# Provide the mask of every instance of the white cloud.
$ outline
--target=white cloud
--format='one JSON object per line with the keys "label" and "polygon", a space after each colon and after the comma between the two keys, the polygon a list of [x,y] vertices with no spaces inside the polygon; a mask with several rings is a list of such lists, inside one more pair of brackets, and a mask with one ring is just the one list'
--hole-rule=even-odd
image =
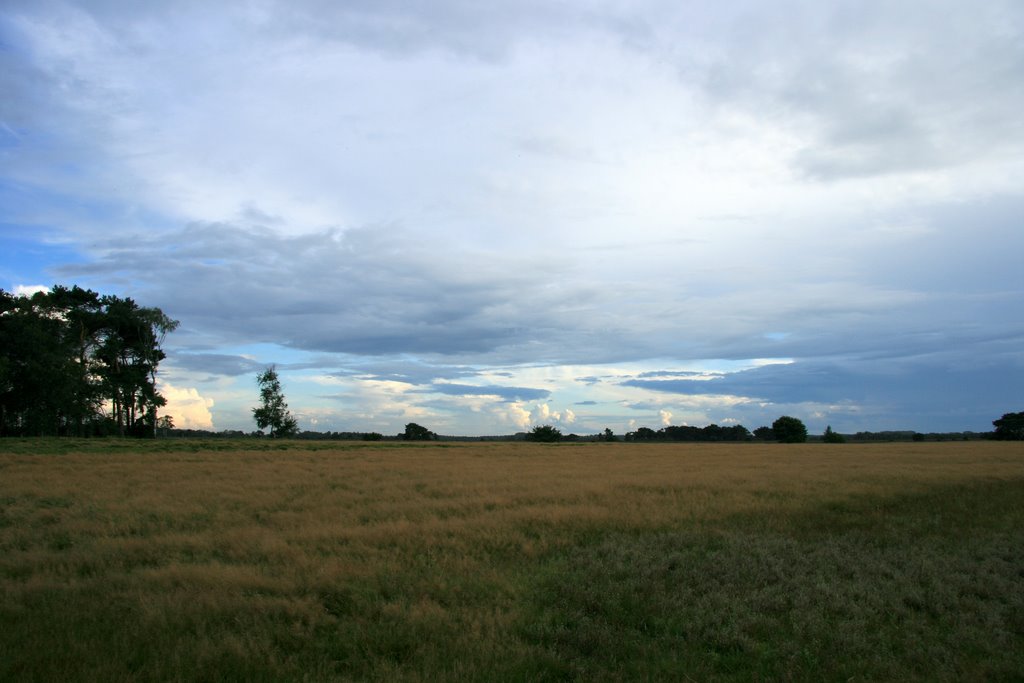
{"label": "white cloud", "polygon": [[507,406],[506,411],[507,417],[510,422],[518,427],[521,431],[530,427],[532,421],[530,411],[526,410],[520,403],[512,403]]}
{"label": "white cloud", "polygon": [[668,410],[663,409],[659,411],[659,415],[661,422],[663,426],[670,426],[673,414]]}
{"label": "white cloud", "polygon": [[197,388],[176,387],[165,382],[158,382],[158,389],[168,402],[160,412],[173,418],[175,427],[185,429],[195,429],[214,430],[211,409],[215,404],[214,399],[201,396]]}
{"label": "white cloud", "polygon": [[49,292],[50,288],[44,285],[25,285],[19,284],[14,286],[13,291],[14,296],[21,297],[30,297],[34,294],[40,292]]}
{"label": "white cloud", "polygon": [[533,424],[542,424],[547,423],[553,420],[557,421],[557,413],[553,414],[550,408],[547,404],[537,404],[530,412],[530,422]]}
{"label": "white cloud", "polygon": [[566,426],[574,423],[576,419],[576,415],[571,409],[557,410],[552,410],[548,404],[536,404],[529,414],[529,420],[531,424],[537,425],[553,423]]}
{"label": "white cloud", "polygon": [[529,411],[521,402],[515,402],[504,406],[502,410],[507,420],[522,431],[532,426],[551,424],[564,427],[568,427],[576,422],[576,414],[572,409],[554,410],[546,403],[536,404]]}

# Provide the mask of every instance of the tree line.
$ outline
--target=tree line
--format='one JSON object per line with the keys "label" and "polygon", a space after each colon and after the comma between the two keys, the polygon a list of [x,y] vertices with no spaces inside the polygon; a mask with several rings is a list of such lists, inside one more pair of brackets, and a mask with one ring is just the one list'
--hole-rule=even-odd
{"label": "tree line", "polygon": [[[669,425],[657,430],[646,427],[641,427],[634,431],[626,433],[624,439],[629,442],[735,442],[757,440],[797,443],[807,441],[807,428],[801,420],[788,416],[783,416],[774,421],[771,427],[760,427],[751,432],[744,425],[720,426],[714,423],[703,427]],[[526,440],[538,442],[578,441],[582,438],[573,434],[564,436],[558,428],[550,425],[539,425],[523,436]],[[611,442],[620,440],[610,429],[606,428],[603,433],[586,439]],[[825,435],[833,434],[830,426]]]}
{"label": "tree line", "polygon": [[[641,427],[625,435],[625,440],[631,442],[720,442],[773,441],[785,443],[803,443],[808,441],[808,430],[801,419],[785,415],[776,419],[771,426],[760,426],[752,432],[742,425],[722,426],[712,424],[702,427],[668,425],[656,431],[647,427]],[[269,426],[271,437],[285,437],[309,439],[343,439],[359,433],[346,432],[333,437],[330,433],[319,435],[315,432],[299,432],[297,421],[288,409],[275,366],[270,365],[255,379],[260,389],[260,406],[252,409],[259,431],[254,434],[261,437]],[[602,434],[584,437],[574,434],[564,435],[558,428],[551,425],[536,425],[529,432],[516,434],[509,437],[485,437],[471,440],[523,440],[544,443],[590,441],[614,442],[620,439],[607,427]],[[1006,413],[992,424],[996,427],[994,433],[979,435],[983,438],[1014,440],[1024,439],[1024,413]],[[417,423],[407,423],[404,432],[397,435],[397,439],[419,441],[461,438],[457,437],[443,437]],[[895,440],[892,435],[907,435],[912,441],[923,441],[927,436],[912,432],[859,432],[851,438],[860,441],[879,440]],[[847,436],[834,431],[829,424],[822,436],[815,439],[832,444],[847,443]],[[384,438],[380,433],[363,433],[364,440],[379,440]],[[952,435],[931,434],[932,440],[941,440]],[[958,437],[966,439],[976,435],[972,433],[958,433]]]}
{"label": "tree line", "polygon": [[[803,422],[797,418],[789,416],[782,416],[774,421],[771,427],[765,426],[759,427],[752,432],[742,425],[720,426],[716,424],[711,424],[704,427],[684,426],[666,426],[656,431],[646,427],[641,427],[634,431],[626,434],[626,441],[719,442],[729,442],[759,440],[764,441],[780,441],[790,443],[799,443],[807,441],[808,433]],[[830,426],[825,434],[832,433]]]}
{"label": "tree line", "polygon": [[0,436],[80,436],[111,435],[149,437],[155,436],[157,409],[167,403],[155,387],[158,364],[166,357],[160,346],[165,336],[179,325],[158,308],[142,307],[130,298],[105,295],[78,287],[55,286],[49,291],[21,297],[0,289]]}

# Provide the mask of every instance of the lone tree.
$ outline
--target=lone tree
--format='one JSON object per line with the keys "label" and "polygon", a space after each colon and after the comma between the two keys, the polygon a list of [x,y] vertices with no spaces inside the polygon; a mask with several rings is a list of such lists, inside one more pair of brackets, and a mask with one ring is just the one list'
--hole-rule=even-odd
{"label": "lone tree", "polygon": [[1024,440],[1024,412],[1004,414],[1000,419],[993,421],[995,428],[994,437],[998,440]]}
{"label": "lone tree", "polygon": [[261,406],[252,410],[258,427],[262,429],[270,427],[270,437],[286,437],[295,435],[298,430],[297,420],[290,413],[284,399],[279,378],[275,366],[271,365],[257,377],[257,383],[260,389]]}
{"label": "lone tree", "polygon": [[822,437],[822,441],[825,443],[845,443],[846,439],[843,435],[833,431],[830,425],[828,425]]}
{"label": "lone tree", "polygon": [[165,414],[157,418],[156,423],[156,427],[160,432],[162,436],[167,437],[170,430],[174,428],[173,416]]}
{"label": "lone tree", "polygon": [[435,440],[437,435],[433,432],[422,426],[415,423],[408,423],[405,427],[405,432],[399,436],[405,440]]}
{"label": "lone tree", "polygon": [[559,442],[562,438],[562,432],[554,426],[546,425],[534,427],[527,435],[527,440],[538,442]]}
{"label": "lone tree", "polygon": [[772,430],[777,440],[784,443],[802,443],[807,441],[807,431],[806,427],[802,421],[796,418],[789,416],[782,416],[773,422],[772,426]]}

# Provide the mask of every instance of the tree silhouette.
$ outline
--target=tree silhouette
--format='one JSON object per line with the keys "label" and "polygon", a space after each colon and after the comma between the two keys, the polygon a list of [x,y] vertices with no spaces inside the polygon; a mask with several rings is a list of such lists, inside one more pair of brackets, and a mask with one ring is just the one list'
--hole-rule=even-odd
{"label": "tree silhouette", "polygon": [[830,425],[828,425],[822,437],[822,441],[826,443],[845,443],[846,439],[843,435],[833,431]]}
{"label": "tree silhouette", "polygon": [[994,437],[999,440],[1024,440],[1024,412],[1004,414],[1000,419],[993,421],[995,428]]}
{"label": "tree silhouette", "polygon": [[431,440],[436,439],[436,434],[424,427],[415,423],[408,423],[405,427],[405,432],[399,436],[405,440]]}
{"label": "tree silhouette", "polygon": [[30,297],[14,296],[0,289],[0,435],[76,435],[103,434],[115,430],[120,435],[155,436],[157,407],[166,404],[155,385],[158,364],[166,357],[161,348],[164,336],[179,325],[157,308],[140,307],[131,299],[97,293],[77,287],[68,288],[58,285],[48,292],[37,292]]}
{"label": "tree silhouette", "polygon": [[527,440],[538,442],[559,442],[562,438],[562,433],[556,427],[548,425],[534,427],[527,435]]}
{"label": "tree silhouette", "polygon": [[771,428],[779,442],[787,443],[801,443],[807,441],[807,431],[806,427],[802,421],[796,418],[789,416],[783,416],[774,421]]}
{"label": "tree silhouette", "polygon": [[270,437],[281,437],[294,436],[298,430],[297,420],[290,413],[284,399],[279,378],[275,366],[271,365],[257,377],[257,383],[260,388],[260,394],[261,406],[252,409],[257,426],[261,429],[270,427]]}

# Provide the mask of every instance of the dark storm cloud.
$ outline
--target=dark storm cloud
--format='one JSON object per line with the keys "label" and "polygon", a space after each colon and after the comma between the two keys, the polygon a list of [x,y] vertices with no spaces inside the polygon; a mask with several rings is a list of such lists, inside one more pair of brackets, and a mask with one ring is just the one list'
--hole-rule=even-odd
{"label": "dark storm cloud", "polygon": [[214,375],[237,376],[254,373],[262,370],[264,365],[254,360],[242,356],[211,353],[172,353],[168,360],[169,364],[184,370],[207,373]]}
{"label": "dark storm cloud", "polygon": [[623,385],[672,394],[689,395],[727,395],[750,398],[752,404],[767,402],[780,406],[811,404],[836,407],[839,415],[846,408],[860,414],[860,419],[883,428],[906,428],[916,424],[921,429],[947,430],[949,424],[962,424],[976,430],[985,430],[990,421],[1021,401],[1020,387],[1024,386],[1024,363],[1008,359],[997,363],[982,359],[956,364],[923,359],[913,362],[847,361],[811,361],[769,366],[728,374],[709,380],[625,380]]}
{"label": "dark storm cloud", "polygon": [[454,366],[404,358],[377,358],[369,360],[350,357],[346,359],[347,369],[341,373],[331,373],[340,376],[360,376],[364,378],[379,381],[394,381],[414,385],[426,385],[438,380],[464,379],[478,376],[480,371],[463,366]]}
{"label": "dark storm cloud", "polygon": [[[265,229],[221,223],[197,224],[183,231],[133,236],[89,244],[94,261],[60,268],[60,275],[83,284],[136,281],[132,295],[162,308],[186,327],[201,328],[230,344],[281,343],[299,350],[367,356],[365,375],[420,384],[475,375],[474,363],[595,363],[648,358],[712,359],[867,357],[899,359],[937,353],[964,359],[993,352],[1012,356],[1022,328],[1022,281],[1014,255],[1021,240],[1021,200],[992,201],[988,206],[936,214],[934,236],[912,242],[916,251],[874,249],[871,243],[847,246],[842,254],[871,286],[842,281],[730,284],[730,270],[708,271],[707,280],[651,281],[648,288],[619,286],[612,271],[598,284],[564,277],[573,270],[571,254],[556,262],[540,257],[517,259],[504,254],[453,251],[393,227],[287,236]],[[588,386],[608,381],[608,377],[586,376],[574,380]]]}
{"label": "dark storm cloud", "polygon": [[552,393],[547,390],[524,387],[515,387],[491,385],[481,386],[446,383],[436,383],[418,391],[422,393],[437,393],[456,396],[498,396],[505,402],[522,401],[528,401],[548,398]]}
{"label": "dark storm cloud", "polygon": [[663,407],[661,404],[653,402],[623,402],[622,406],[630,410],[642,411],[647,412],[652,411],[656,411]]}
{"label": "dark storm cloud", "polygon": [[408,236],[397,230],[331,232],[295,237],[282,236],[263,229],[245,229],[225,224],[194,225],[183,232],[152,237],[140,236],[99,245],[97,261],[84,266],[68,266],[62,272],[71,277],[105,279],[136,277],[146,280],[146,297],[177,317],[219,332],[237,343],[279,342],[298,349],[368,355],[385,355],[409,352],[446,355],[487,352],[522,339],[527,307],[518,302],[520,292],[529,288],[532,272],[506,268],[497,274],[483,261],[455,262],[451,256],[408,242]]}

